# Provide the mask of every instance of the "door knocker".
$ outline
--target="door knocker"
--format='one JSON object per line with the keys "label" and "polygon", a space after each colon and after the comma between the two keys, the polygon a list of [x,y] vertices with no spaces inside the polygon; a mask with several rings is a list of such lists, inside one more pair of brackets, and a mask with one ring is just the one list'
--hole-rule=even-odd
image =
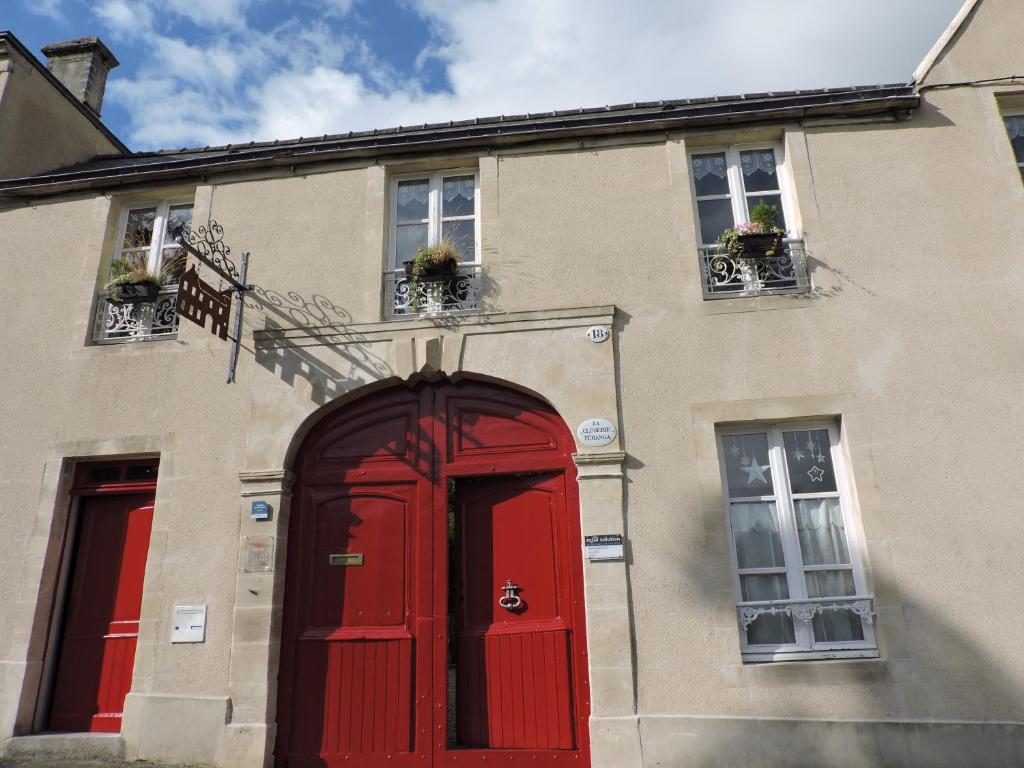
{"label": "door knocker", "polygon": [[499,593],[498,605],[506,610],[513,611],[522,605],[522,600],[517,593],[522,588],[507,579],[506,583]]}

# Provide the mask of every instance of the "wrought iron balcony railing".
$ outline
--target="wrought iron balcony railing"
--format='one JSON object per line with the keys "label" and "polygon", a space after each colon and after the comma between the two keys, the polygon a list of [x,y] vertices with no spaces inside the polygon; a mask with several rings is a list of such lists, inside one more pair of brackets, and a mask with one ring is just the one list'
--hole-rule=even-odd
{"label": "wrought iron balcony railing", "polygon": [[858,595],[846,597],[739,602],[737,606],[740,622],[745,630],[761,615],[772,615],[783,614],[803,622],[808,622],[827,611],[846,610],[863,619],[870,625],[873,621],[874,612],[873,599],[870,595]]}
{"label": "wrought iron balcony railing", "polygon": [[705,299],[729,298],[777,294],[807,292],[810,288],[803,242],[798,240],[785,240],[781,252],[771,257],[736,257],[722,252],[715,246],[700,248],[699,254]]}
{"label": "wrought iron balcony railing", "polygon": [[480,264],[463,264],[458,267],[456,277],[446,280],[422,281],[414,284],[402,269],[384,272],[384,298],[385,318],[392,319],[419,317],[434,317],[440,315],[475,311],[478,307],[482,273]]}
{"label": "wrought iron balcony railing", "polygon": [[114,303],[110,301],[110,295],[106,292],[98,294],[93,339],[99,343],[118,343],[167,338],[172,338],[176,335],[178,326],[178,317],[175,307],[177,291],[177,285],[170,285],[163,288],[154,303],[140,304]]}

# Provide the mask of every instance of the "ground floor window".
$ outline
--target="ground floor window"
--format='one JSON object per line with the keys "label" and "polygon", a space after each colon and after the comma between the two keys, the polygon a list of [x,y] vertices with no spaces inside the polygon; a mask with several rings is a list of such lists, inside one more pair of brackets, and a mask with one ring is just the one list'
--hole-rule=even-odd
{"label": "ground floor window", "polygon": [[742,653],[746,661],[876,655],[873,619],[873,601],[865,582],[861,553],[835,424],[828,421],[802,424],[750,425],[719,430],[718,440]]}

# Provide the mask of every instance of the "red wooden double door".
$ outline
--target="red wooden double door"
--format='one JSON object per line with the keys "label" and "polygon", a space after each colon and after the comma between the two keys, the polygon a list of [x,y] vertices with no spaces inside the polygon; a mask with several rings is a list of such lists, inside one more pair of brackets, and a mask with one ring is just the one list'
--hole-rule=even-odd
{"label": "red wooden double door", "polygon": [[395,388],[372,394],[323,419],[306,439],[297,460],[297,485],[290,519],[275,754],[277,766],[488,766],[498,759],[502,765],[589,765],[588,731],[589,703],[578,503],[571,434],[554,411],[535,399],[495,385],[466,381]]}

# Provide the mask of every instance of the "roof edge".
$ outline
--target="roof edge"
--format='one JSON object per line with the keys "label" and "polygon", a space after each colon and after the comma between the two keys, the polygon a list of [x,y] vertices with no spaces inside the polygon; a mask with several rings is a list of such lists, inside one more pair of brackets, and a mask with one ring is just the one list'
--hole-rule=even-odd
{"label": "roof edge", "polygon": [[874,117],[898,119],[918,107],[921,98],[908,83],[897,85],[838,89],[788,96],[736,97],[727,101],[705,100],[695,103],[635,109],[583,111],[540,119],[473,121],[441,127],[419,127],[283,142],[228,146],[205,151],[173,153],[142,153],[126,156],[109,156],[110,164],[89,163],[27,178],[0,180],[0,197],[42,197],[96,187],[106,189],[133,184],[206,177],[211,174],[290,165],[295,166],[359,158],[378,158],[414,154],[487,150],[491,148],[517,146],[568,139],[653,134],[692,129],[714,130],[736,126],[793,123],[817,117],[852,118]]}
{"label": "roof edge", "polygon": [[912,83],[916,86],[920,85],[931,70],[941,55],[946,51],[953,39],[964,25],[968,18],[982,0],[966,0],[957,14],[928,52],[913,73]]}
{"label": "roof edge", "polygon": [[131,150],[82,102],[78,99],[37,59],[10,30],[0,30],[0,46],[6,44],[26,60],[60,93],[108,139],[117,148],[124,154],[131,154]]}

